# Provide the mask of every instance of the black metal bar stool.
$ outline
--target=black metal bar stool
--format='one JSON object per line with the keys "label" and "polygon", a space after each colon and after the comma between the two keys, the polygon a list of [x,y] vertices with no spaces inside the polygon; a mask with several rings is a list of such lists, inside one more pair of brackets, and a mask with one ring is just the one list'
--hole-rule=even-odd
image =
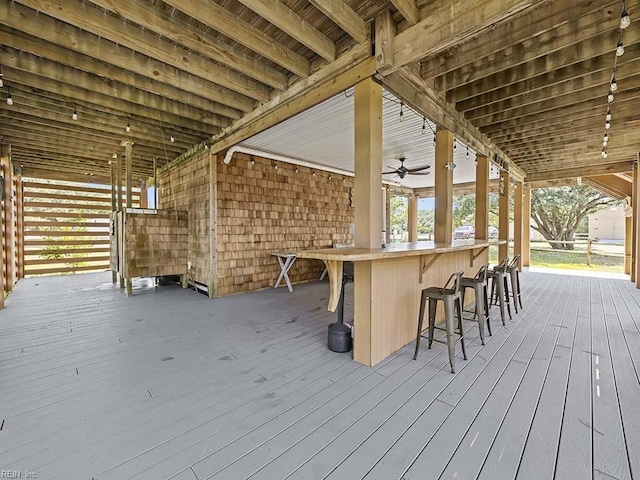
{"label": "black metal bar stool", "polygon": [[487,283],[489,266],[486,264],[480,267],[474,278],[468,277],[462,277],[461,282],[461,296],[462,308],[464,309],[465,301],[464,303],[465,293],[467,288],[473,288],[475,293],[475,310],[473,320],[478,322],[480,337],[482,345],[485,345],[484,336],[484,327],[486,322],[488,329],[489,335],[492,335],[490,324]]}
{"label": "black metal bar stool", "polygon": [[507,272],[509,276],[511,283],[511,292],[516,313],[518,313],[518,303],[521,309],[522,307],[521,298],[521,294],[519,276],[519,265],[521,256],[517,253],[509,263],[507,267]]}
{"label": "black metal bar stool", "polygon": [[[463,355],[465,360],[467,359],[463,335],[461,299],[460,294],[461,280],[464,272],[456,272],[450,276],[444,287],[430,287],[422,290],[418,323],[414,360],[416,359],[419,351],[420,340],[423,335],[422,330],[426,300],[429,299],[429,322],[428,339],[429,341],[428,346],[430,350],[433,340],[447,344],[451,368],[451,372],[455,374],[455,342],[454,335],[456,332],[460,336]],[[444,301],[445,321],[446,328],[435,327],[435,321],[437,305],[438,300]],[[446,330],[447,342],[434,338],[434,329]],[[458,319],[458,331],[455,330],[454,317],[454,309],[457,313]],[[450,284],[453,279],[453,284],[451,288],[447,288]]]}
{"label": "black metal bar stool", "polygon": [[505,324],[505,304],[510,318],[512,320],[510,305],[506,271],[508,263],[508,259],[504,259],[500,264],[488,272],[488,278],[491,279],[491,299],[490,306],[498,303],[500,307],[501,319],[504,326]]}

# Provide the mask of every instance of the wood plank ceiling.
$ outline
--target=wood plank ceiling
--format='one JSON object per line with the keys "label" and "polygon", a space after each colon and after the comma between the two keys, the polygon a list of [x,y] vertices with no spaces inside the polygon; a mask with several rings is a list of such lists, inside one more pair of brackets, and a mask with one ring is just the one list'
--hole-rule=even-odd
{"label": "wood plank ceiling", "polygon": [[[536,180],[597,171],[623,171],[638,155],[640,136],[640,20],[619,31],[622,0],[435,0],[431,1],[323,0],[7,0],[0,2],[0,59],[3,77],[2,100],[10,94],[14,104],[0,103],[0,138],[12,146],[13,162],[22,166],[24,175],[68,173],[106,178],[113,153],[122,154],[121,141],[134,140],[134,178],[150,177],[154,157],[162,165],[207,139],[213,142],[255,117],[285,92],[312,88],[312,75],[333,65],[370,56],[370,21],[387,18],[391,35],[389,59],[377,68],[383,85],[438,124],[451,129],[474,148],[485,142],[492,152],[500,152]],[[601,156],[609,84],[619,38],[626,51],[617,61],[617,85],[606,159]],[[632,19],[638,20],[640,0],[628,0],[625,5]],[[270,127],[272,123],[264,122],[244,135]]]}

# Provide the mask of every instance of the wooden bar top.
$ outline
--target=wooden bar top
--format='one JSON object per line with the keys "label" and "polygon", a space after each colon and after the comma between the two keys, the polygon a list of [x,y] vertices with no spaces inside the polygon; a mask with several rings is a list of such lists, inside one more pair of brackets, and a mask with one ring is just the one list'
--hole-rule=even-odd
{"label": "wooden bar top", "polygon": [[446,243],[437,243],[430,241],[423,241],[408,243],[401,243],[391,244],[384,248],[370,249],[350,247],[351,248],[330,248],[314,250],[300,251],[296,252],[297,257],[319,259],[327,261],[359,261],[427,255],[477,249],[507,243],[503,240],[456,240]]}

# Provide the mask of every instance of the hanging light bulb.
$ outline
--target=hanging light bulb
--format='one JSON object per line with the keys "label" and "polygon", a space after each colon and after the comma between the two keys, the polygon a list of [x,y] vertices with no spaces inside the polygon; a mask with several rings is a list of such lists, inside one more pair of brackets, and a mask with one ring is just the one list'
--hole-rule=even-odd
{"label": "hanging light bulb", "polygon": [[126,126],[125,129],[128,134],[131,130],[130,122],[128,121]]}
{"label": "hanging light bulb", "polygon": [[403,108],[404,104],[401,102],[400,112],[399,117],[399,121],[402,122],[403,122],[404,118]]}
{"label": "hanging light bulb", "polygon": [[624,7],[623,8],[621,15],[620,25],[620,29],[625,29],[630,26],[631,21],[628,13]]}
{"label": "hanging light bulb", "polygon": [[612,103],[614,100],[614,96],[612,91],[610,90],[608,93],[607,99],[608,103]]}
{"label": "hanging light bulb", "polygon": [[14,103],[9,87],[7,87],[7,92],[8,90],[6,101],[9,106],[13,105]]}
{"label": "hanging light bulb", "polygon": [[469,148],[467,145],[466,152],[466,159],[468,162],[469,156]]}
{"label": "hanging light bulb", "polygon": [[423,117],[422,134],[423,135],[425,134],[426,130],[426,117]]}
{"label": "hanging light bulb", "polygon": [[74,110],[72,116],[72,118],[73,120],[77,120],[78,118],[77,110],[75,104],[74,106]]}
{"label": "hanging light bulb", "polygon": [[607,153],[605,148],[603,147],[601,154],[601,155],[603,158],[607,158]]}
{"label": "hanging light bulb", "polygon": [[604,140],[602,144],[604,149],[605,148],[606,148],[608,144],[609,143],[605,141]]}
{"label": "hanging light bulb", "polygon": [[610,121],[612,118],[611,112],[609,107],[607,110],[606,119],[606,121]]}
{"label": "hanging light bulb", "polygon": [[616,56],[619,57],[623,55],[625,50],[622,41],[619,40],[617,44],[616,51]]}
{"label": "hanging light bulb", "polygon": [[171,135],[170,138],[170,142],[173,143],[175,142],[175,138],[174,135]]}
{"label": "hanging light bulb", "polygon": [[3,74],[0,69],[0,87],[1,89],[4,85],[3,78]]}
{"label": "hanging light bulb", "polygon": [[610,88],[611,92],[615,92],[617,89],[618,88],[616,78],[615,80],[615,76],[613,76],[610,84]]}
{"label": "hanging light bulb", "polygon": [[605,124],[605,128],[606,130],[610,129],[611,125],[612,124],[608,121],[606,121]]}
{"label": "hanging light bulb", "polygon": [[608,138],[609,140],[608,134],[606,131],[603,138],[603,142],[609,143],[608,142]]}

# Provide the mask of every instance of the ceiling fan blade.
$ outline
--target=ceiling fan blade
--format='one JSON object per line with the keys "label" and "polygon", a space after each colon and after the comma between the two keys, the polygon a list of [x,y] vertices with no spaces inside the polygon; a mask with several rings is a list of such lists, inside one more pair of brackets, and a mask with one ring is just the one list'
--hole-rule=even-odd
{"label": "ceiling fan blade", "polygon": [[429,172],[413,172],[409,171],[408,174],[413,175],[428,175],[431,173]]}
{"label": "ceiling fan blade", "polygon": [[411,172],[416,172],[429,169],[432,166],[428,165],[424,167],[422,167],[409,169],[406,171]]}
{"label": "ceiling fan blade", "polygon": [[389,175],[396,174],[398,173],[395,169],[394,171],[386,172],[382,172],[383,175]]}

